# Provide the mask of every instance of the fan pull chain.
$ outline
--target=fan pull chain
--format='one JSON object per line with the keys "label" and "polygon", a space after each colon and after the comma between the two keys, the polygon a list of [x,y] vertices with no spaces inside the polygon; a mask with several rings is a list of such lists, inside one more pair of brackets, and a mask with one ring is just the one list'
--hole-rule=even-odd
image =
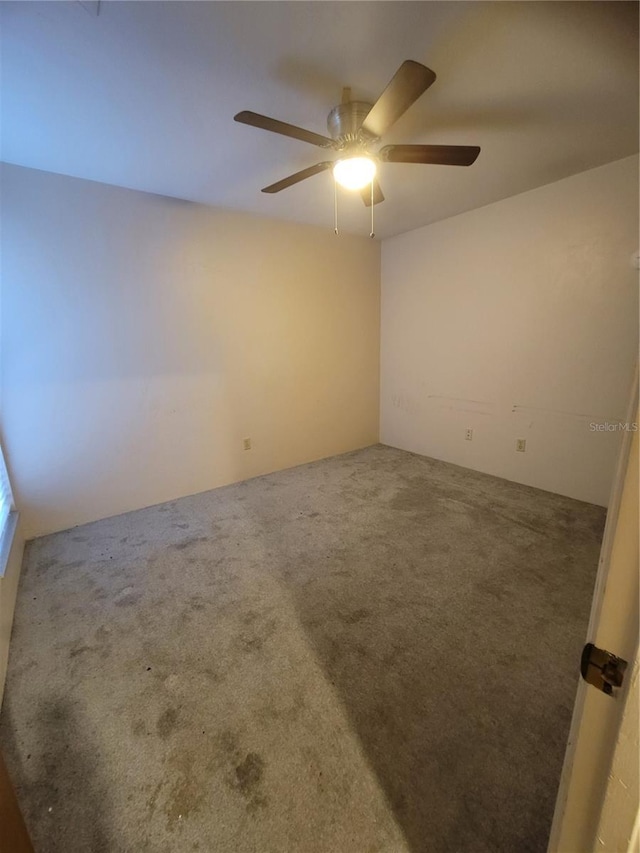
{"label": "fan pull chain", "polygon": [[374,227],[374,192],[373,179],[370,184],[371,192],[371,229],[370,238],[375,238]]}
{"label": "fan pull chain", "polygon": [[337,183],[334,177],[334,232],[337,236],[339,234],[338,225],[338,206]]}

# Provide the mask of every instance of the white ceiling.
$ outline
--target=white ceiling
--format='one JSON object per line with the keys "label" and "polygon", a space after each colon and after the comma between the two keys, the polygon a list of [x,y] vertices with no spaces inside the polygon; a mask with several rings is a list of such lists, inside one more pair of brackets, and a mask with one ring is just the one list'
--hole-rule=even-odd
{"label": "white ceiling", "polygon": [[[323,149],[233,122],[233,114],[246,108],[325,134],[327,112],[340,101],[342,85],[351,85],[353,98],[374,101],[404,59],[419,60],[437,72],[437,81],[398,122],[383,142],[481,145],[479,160],[469,168],[384,164],[379,177],[387,200],[376,208],[376,235],[385,238],[632,154],[638,151],[638,6],[636,2],[164,2],[102,2],[96,17],[96,3],[86,2],[2,2],[2,158],[8,162],[218,206],[333,227],[333,185],[330,173],[318,175],[276,195],[261,194],[260,188],[327,157]],[[369,213],[358,196],[341,195],[341,225],[344,231],[367,234]]]}

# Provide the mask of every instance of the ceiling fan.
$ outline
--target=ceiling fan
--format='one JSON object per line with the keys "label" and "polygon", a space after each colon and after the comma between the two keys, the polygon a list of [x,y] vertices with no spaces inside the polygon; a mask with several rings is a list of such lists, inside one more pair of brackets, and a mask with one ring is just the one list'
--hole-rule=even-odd
{"label": "ceiling fan", "polygon": [[335,160],[327,160],[306,168],[262,189],[266,193],[276,193],[331,168],[336,181],[348,189],[360,190],[365,205],[370,206],[385,200],[376,175],[379,162],[468,166],[475,161],[481,149],[477,146],[419,145],[387,145],[375,151],[381,138],[404,113],[435,81],[436,75],[432,70],[415,61],[405,60],[374,104],[351,100],[350,88],[343,89],[342,102],[331,110],[327,119],[329,137],[250,111],[243,111],[234,116],[235,121],[283,135],[338,152],[341,156]]}

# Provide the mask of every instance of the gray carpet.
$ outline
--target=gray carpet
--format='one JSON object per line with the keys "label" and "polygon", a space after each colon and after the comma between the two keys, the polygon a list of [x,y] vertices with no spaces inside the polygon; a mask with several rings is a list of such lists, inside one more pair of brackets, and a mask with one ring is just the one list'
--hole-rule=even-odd
{"label": "gray carpet", "polygon": [[577,664],[586,629],[605,512],[600,508],[382,446],[378,446],[37,539],[28,546],[17,608],[0,739],[38,853],[213,851],[217,853],[317,853],[545,851],[577,681]]}

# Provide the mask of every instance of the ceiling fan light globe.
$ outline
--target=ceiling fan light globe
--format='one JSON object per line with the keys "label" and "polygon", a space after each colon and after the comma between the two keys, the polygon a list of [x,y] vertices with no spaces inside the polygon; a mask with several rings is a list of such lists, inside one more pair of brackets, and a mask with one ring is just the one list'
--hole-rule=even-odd
{"label": "ceiling fan light globe", "polygon": [[334,179],[342,186],[350,190],[358,190],[362,189],[371,183],[376,173],[376,163],[369,157],[356,156],[358,157],[352,157],[344,158],[336,162],[333,168]]}

